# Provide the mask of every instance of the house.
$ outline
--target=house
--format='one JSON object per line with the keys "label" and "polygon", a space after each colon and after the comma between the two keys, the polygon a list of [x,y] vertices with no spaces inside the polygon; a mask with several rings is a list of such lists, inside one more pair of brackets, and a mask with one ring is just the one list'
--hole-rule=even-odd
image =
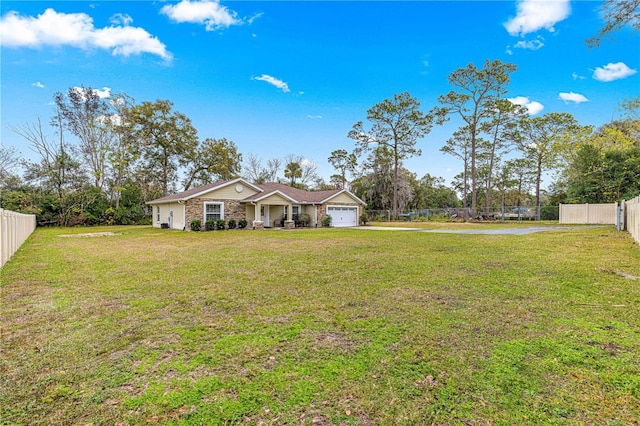
{"label": "house", "polygon": [[355,226],[359,224],[359,218],[363,211],[365,203],[347,190],[306,191],[277,183],[253,184],[241,178],[216,182],[147,202],[153,209],[153,226],[184,230],[189,230],[191,221],[199,219],[203,225],[208,220],[247,220],[248,226],[258,229],[277,227],[293,228],[295,224],[293,218],[297,215],[305,213],[311,217],[310,226],[320,226],[324,217],[329,214],[332,219],[331,224],[335,227]]}

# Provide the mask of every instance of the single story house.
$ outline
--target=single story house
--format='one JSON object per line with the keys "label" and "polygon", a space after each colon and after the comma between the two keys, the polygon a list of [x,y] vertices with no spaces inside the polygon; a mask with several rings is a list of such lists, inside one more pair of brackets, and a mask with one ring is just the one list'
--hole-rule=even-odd
{"label": "single story house", "polygon": [[216,182],[147,202],[153,209],[153,227],[167,226],[172,229],[189,230],[191,221],[199,219],[203,225],[208,220],[247,220],[248,226],[258,229],[280,226],[288,228],[294,227],[295,223],[292,219],[296,215],[307,213],[310,217],[310,227],[320,226],[324,217],[329,214],[332,219],[331,224],[335,227],[357,226],[365,205],[363,201],[347,190],[306,191],[277,183],[253,184],[241,178]]}

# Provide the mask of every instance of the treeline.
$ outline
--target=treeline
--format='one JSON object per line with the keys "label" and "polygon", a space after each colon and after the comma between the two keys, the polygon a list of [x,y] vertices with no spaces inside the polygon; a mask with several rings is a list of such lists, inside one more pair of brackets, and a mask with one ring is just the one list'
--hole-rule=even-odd
{"label": "treeline", "polygon": [[[298,155],[263,160],[250,152],[244,159],[234,143],[224,138],[199,140],[189,117],[174,110],[170,100],[137,103],[125,94],[102,97],[100,92],[89,87],[76,87],[54,95],[54,114],[45,126],[40,119],[8,128],[23,138],[37,157],[33,160],[20,159],[15,150],[0,148],[0,207],[16,211],[36,214],[40,225],[146,224],[151,214],[144,202],[210,182],[242,176],[255,183],[276,181],[307,190],[348,188],[368,204],[368,209],[393,211],[394,216],[401,211],[432,208],[467,207],[476,212],[482,207],[555,205],[560,202],[609,202],[632,198],[640,193],[640,96],[624,101],[620,107],[620,118],[599,128],[581,125],[569,113],[551,113],[532,117],[526,108],[506,98],[510,77],[517,66],[497,61],[486,61],[483,69],[471,64],[448,75],[451,91],[438,97],[438,104],[425,113],[417,99],[405,92],[372,106],[366,113],[366,121],[357,121],[347,135],[354,143],[354,150],[335,149],[327,159],[336,171],[327,182],[317,174],[318,165]],[[440,148],[441,152],[459,158],[462,168],[449,187],[442,178],[425,173],[421,176],[404,168],[403,161],[422,154],[416,143],[436,126],[445,123],[453,116],[463,123]],[[541,189],[543,178],[553,172],[555,178],[546,194]]]}
{"label": "treeline", "polygon": [[[533,117],[526,108],[506,97],[511,74],[516,71],[516,65],[497,61],[486,61],[483,69],[470,64],[451,73],[447,78],[453,90],[438,97],[438,104],[427,112],[421,111],[419,101],[408,93],[402,93],[375,105],[367,111],[367,123],[357,122],[347,136],[355,141],[354,152],[334,151],[330,160],[341,165],[335,179],[344,183],[347,170],[354,172],[351,186],[355,193],[368,202],[368,208],[393,211],[394,217],[398,211],[437,207],[454,207],[451,194],[461,194],[461,205],[477,213],[483,207],[490,208],[501,205],[539,207],[547,204],[597,202],[611,202],[634,197],[640,193],[640,96],[623,102],[620,107],[621,118],[598,128],[582,125],[569,113],[551,113]],[[427,174],[421,179],[403,167],[402,161],[421,154],[416,142],[429,133],[434,125],[440,125],[454,117],[463,123],[442,146],[440,152],[459,158],[463,169],[454,178],[452,191],[441,181]],[[542,189],[543,178],[551,174],[556,175],[546,194]],[[364,158],[359,169],[357,165],[360,157]]]}

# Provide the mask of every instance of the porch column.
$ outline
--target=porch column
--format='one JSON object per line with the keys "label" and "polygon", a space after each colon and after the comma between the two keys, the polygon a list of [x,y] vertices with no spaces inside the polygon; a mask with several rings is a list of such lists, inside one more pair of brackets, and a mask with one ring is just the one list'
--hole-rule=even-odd
{"label": "porch column", "polygon": [[254,216],[253,227],[256,230],[263,230],[264,228],[264,224],[261,220],[260,211],[261,213],[261,205],[260,203],[256,203]]}
{"label": "porch column", "polygon": [[292,218],[292,205],[293,204],[289,203],[287,205],[287,215],[286,220],[291,220]]}
{"label": "porch column", "polygon": [[260,203],[256,203],[255,207],[254,216],[254,220],[256,221],[260,221],[261,219],[260,215],[261,209],[261,205]]}

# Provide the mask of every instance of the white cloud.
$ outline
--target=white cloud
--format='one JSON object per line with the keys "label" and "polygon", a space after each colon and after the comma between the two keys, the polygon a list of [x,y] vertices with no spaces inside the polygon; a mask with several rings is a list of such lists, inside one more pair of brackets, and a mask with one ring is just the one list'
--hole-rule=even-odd
{"label": "white cloud", "polygon": [[545,40],[541,37],[536,38],[538,39],[527,41],[519,41],[512,47],[530,50],[537,50],[541,49],[544,45],[543,40]]}
{"label": "white cloud", "polygon": [[321,119],[324,117],[321,115],[315,115],[307,114],[307,116],[305,117],[312,119]]}
{"label": "white cloud", "polygon": [[586,78],[583,76],[581,76],[574,72],[573,74],[572,72],[572,78],[575,80],[583,80]]}
{"label": "white cloud", "polygon": [[509,101],[514,104],[519,105],[527,109],[529,115],[533,115],[537,114],[543,110],[544,106],[540,103],[536,101],[530,101],[529,97],[522,96],[518,96],[514,98],[508,98]]}
{"label": "white cloud", "polygon": [[637,70],[632,69],[622,62],[616,63],[610,63],[602,67],[596,67],[596,68],[593,74],[593,78],[599,81],[604,82],[608,82],[616,80],[625,78],[637,73]]}
{"label": "white cloud", "polygon": [[[94,94],[95,94],[100,98],[109,98],[111,95],[111,88],[105,87],[103,87],[102,90],[98,89],[93,89]],[[73,90],[78,93],[81,94],[83,89],[82,87],[76,87],[73,87]]]}
{"label": "white cloud", "polygon": [[31,86],[39,88],[45,88],[44,84],[39,81],[38,81],[34,83],[33,82]]}
{"label": "white cloud", "polygon": [[110,18],[110,22],[115,25],[119,25],[126,26],[130,25],[133,21],[132,17],[131,16],[127,14],[117,13]]}
{"label": "white cloud", "polygon": [[150,53],[161,57],[166,60],[171,60],[172,55],[166,50],[166,46],[144,29],[136,27],[114,25],[102,28],[94,28],[92,17],[83,13],[59,13],[49,7],[44,13],[36,17],[19,15],[16,11],[9,12],[0,19],[0,39],[3,46],[15,48],[26,47],[36,49],[46,46],[52,46],[56,47],[69,46],[79,48],[83,50],[100,49],[110,50],[113,55],[129,56]]}
{"label": "white cloud", "polygon": [[256,14],[246,19],[246,22],[251,25],[255,20],[260,18],[265,14],[262,12],[258,13],[256,13]]}
{"label": "white cloud", "polygon": [[218,29],[227,28],[233,25],[238,25],[242,23],[237,18],[236,12],[230,10],[225,7],[220,5],[218,1],[207,1],[209,0],[197,1],[183,0],[175,5],[166,5],[161,8],[161,13],[165,14],[172,20],[179,23],[189,23],[204,24],[207,31],[213,31]]}
{"label": "white cloud", "polygon": [[544,28],[553,33],[555,24],[567,18],[570,13],[570,5],[569,0],[521,0],[517,2],[517,15],[505,23],[504,25],[510,35],[515,36],[519,35],[523,36],[529,33],[532,33]]}
{"label": "white cloud", "polygon": [[566,103],[572,102],[576,104],[578,104],[589,101],[584,95],[572,92],[562,92],[560,93],[559,94],[558,99],[563,101]]}
{"label": "white cloud", "polygon": [[271,76],[269,75],[263,74],[257,77],[252,77],[252,80],[264,81],[265,82],[272,85],[286,93],[290,92],[290,90],[287,83],[281,80]]}

